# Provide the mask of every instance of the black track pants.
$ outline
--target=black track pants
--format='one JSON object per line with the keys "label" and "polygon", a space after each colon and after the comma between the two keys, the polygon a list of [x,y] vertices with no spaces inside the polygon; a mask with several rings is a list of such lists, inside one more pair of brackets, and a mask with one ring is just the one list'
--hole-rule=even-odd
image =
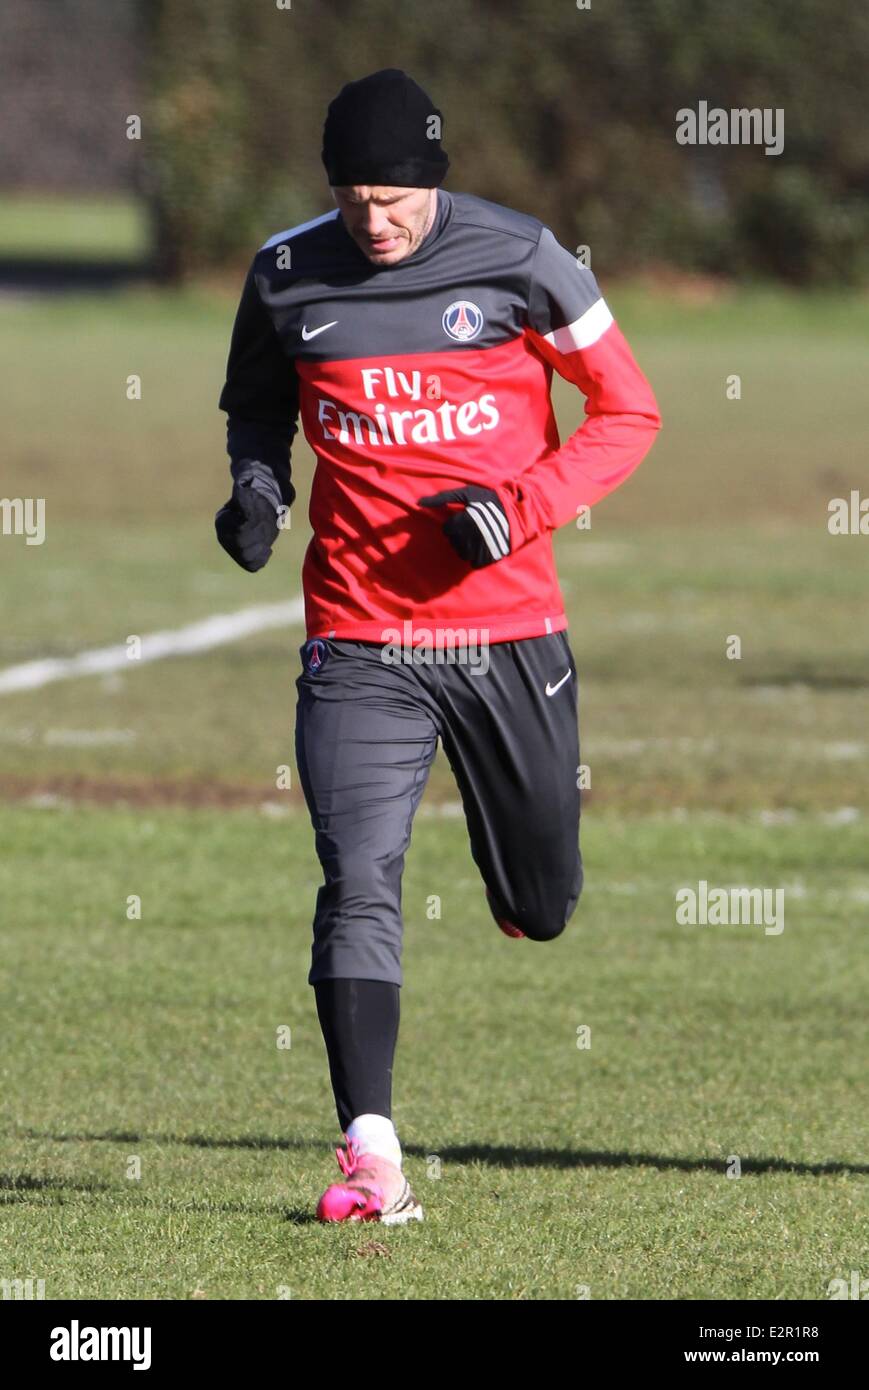
{"label": "black track pants", "polygon": [[498,916],[506,917],[534,941],[558,937],[577,904],[582,885],[576,668],[565,632],[494,645],[466,662],[384,660],[384,646],[347,640],[317,639],[302,646],[303,672],[297,682],[296,760],[314,829],[324,880],[317,899],[310,983],[332,978],[379,980],[401,985],[401,876],[412,823],[440,737],[461,794],[473,854]]}

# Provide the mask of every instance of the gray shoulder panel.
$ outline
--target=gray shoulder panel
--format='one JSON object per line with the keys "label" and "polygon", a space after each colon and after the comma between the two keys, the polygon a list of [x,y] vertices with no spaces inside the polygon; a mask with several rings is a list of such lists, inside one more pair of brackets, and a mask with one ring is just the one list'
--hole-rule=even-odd
{"label": "gray shoulder panel", "polygon": [[471,195],[438,190],[438,211],[433,230],[414,254],[390,267],[374,268],[350,236],[336,211],[270,238],[258,252],[253,270],[257,291],[279,335],[285,354],[299,362],[330,362],[442,352],[464,352],[496,347],[521,337],[529,321],[529,297],[543,224],[536,218]]}
{"label": "gray shoulder panel", "polygon": [[336,219],[339,215],[338,210],[334,210],[294,227],[285,230],[276,234],[270,238],[259,248],[262,252],[275,246],[288,242],[304,233],[325,225],[327,223]]}
{"label": "gray shoulder panel", "polygon": [[539,219],[495,203],[468,194],[459,193],[451,195],[454,203],[454,221],[479,227],[489,232],[498,232],[519,237],[536,244],[544,227]]}
{"label": "gray shoulder panel", "polygon": [[581,320],[583,315],[602,298],[600,290],[593,273],[561,245],[548,227],[543,227],[533,265],[528,308],[528,320],[531,328],[543,336],[547,336]]}

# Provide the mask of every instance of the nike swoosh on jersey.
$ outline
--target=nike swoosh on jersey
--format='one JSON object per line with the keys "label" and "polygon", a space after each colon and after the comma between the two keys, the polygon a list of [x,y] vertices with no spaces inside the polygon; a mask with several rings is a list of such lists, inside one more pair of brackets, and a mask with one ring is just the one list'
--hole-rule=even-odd
{"label": "nike swoosh on jersey", "polygon": [[303,341],[309,341],[328,329],[337,325],[338,321],[332,321],[330,323],[309,331],[306,326],[302,326],[301,334]]}
{"label": "nike swoosh on jersey", "polygon": [[570,669],[553,687],[548,681],[545,688],[545,693],[547,697],[550,697],[556,693],[565,683],[570,677],[571,673]]}

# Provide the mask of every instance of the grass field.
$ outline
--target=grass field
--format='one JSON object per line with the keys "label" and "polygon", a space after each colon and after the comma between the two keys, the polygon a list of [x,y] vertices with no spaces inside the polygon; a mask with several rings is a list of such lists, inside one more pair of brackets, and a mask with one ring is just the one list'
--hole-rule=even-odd
{"label": "grass field", "polygon": [[42,195],[29,193],[5,194],[0,197],[0,257],[61,258],[68,260],[137,260],[145,257],[149,249],[149,236],[145,206],[140,200],[123,196],[96,195],[89,198]]}
{"label": "grass field", "polygon": [[[0,969],[5,1031],[0,1140],[0,1276],[45,1278],[46,1297],[271,1298],[577,1298],[823,1298],[830,1280],[867,1267],[865,1190],[868,663],[866,538],[829,536],[827,502],[866,485],[864,367],[869,305],[858,297],[797,299],[760,290],[688,294],[631,286],[608,295],[660,399],[666,428],[634,480],[594,511],[591,531],[562,530],[557,549],[580,678],[583,754],[593,781],[583,820],[588,889],[569,931],[549,948],[503,940],[488,917],[446,764],[437,762],[416,827],[405,882],[407,941],[395,1114],[428,1219],[418,1230],[320,1229],[309,1215],[334,1166],[336,1127],[307,971],[316,864],[299,788],[276,790],[275,768],[289,762],[300,629],[276,630],[206,654],[0,697]],[[267,570],[244,576],[215,545],[211,517],[227,493],[222,417],[216,412],[235,290],[0,302],[0,367],[6,388],[3,494],[46,498],[46,543],[4,535],[0,666],[82,650],[298,593],[311,456],[297,449],[299,507]],[[699,880],[785,889],[785,928],[676,925],[674,892]],[[557,402],[565,430],[579,421],[580,400],[560,387]],[[141,375],[142,400],[126,400],[126,378]],[[428,895],[442,896],[442,919],[426,919]],[[742,399],[726,399],[726,377],[741,376]],[[142,897],[141,921],[125,916],[131,894]],[[282,1024],[293,1031],[289,1050],[275,1045]]]}

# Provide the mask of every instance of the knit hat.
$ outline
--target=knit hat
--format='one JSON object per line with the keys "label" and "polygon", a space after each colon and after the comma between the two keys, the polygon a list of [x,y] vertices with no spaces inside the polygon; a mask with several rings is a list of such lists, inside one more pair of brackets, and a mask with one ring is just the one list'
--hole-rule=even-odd
{"label": "knit hat", "polygon": [[432,188],[441,185],[450,163],[440,144],[442,116],[424,90],[400,69],[385,69],[345,85],[329,106],[324,129],[322,157],[331,186],[369,185]]}

